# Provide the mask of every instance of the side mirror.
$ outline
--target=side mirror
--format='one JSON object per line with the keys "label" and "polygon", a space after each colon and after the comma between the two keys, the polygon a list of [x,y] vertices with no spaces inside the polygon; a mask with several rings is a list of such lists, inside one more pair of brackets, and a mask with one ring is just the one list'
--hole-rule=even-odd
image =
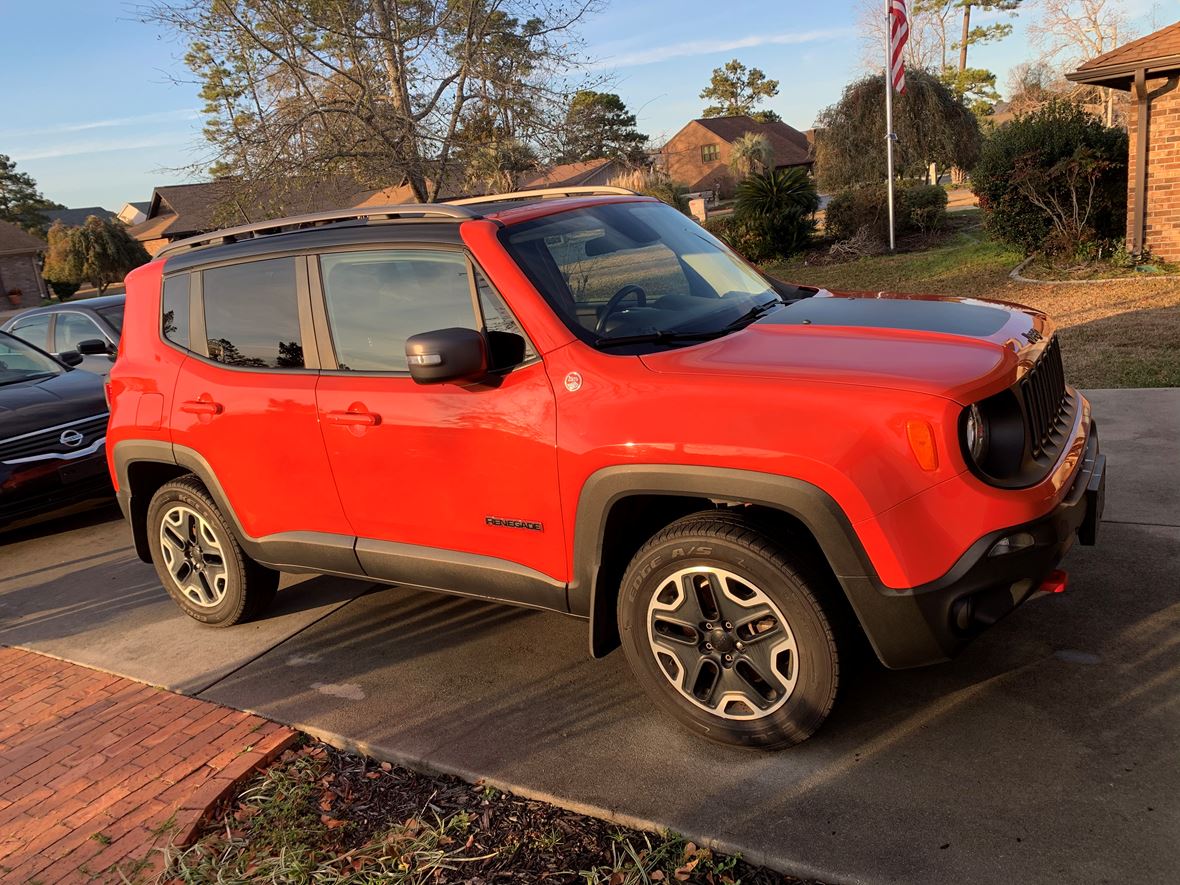
{"label": "side mirror", "polygon": [[405,349],[409,371],[414,381],[420,384],[428,384],[477,380],[487,374],[489,366],[487,344],[484,335],[479,331],[461,328],[449,328],[414,335],[407,339]]}
{"label": "side mirror", "polygon": [[84,359],[83,354],[76,350],[68,350],[57,355],[58,359],[67,366],[74,367],[82,363]]}
{"label": "side mirror", "polygon": [[76,348],[77,352],[83,355],[92,355],[103,356],[112,355],[112,349],[108,343],[101,339],[87,339],[79,342]]}

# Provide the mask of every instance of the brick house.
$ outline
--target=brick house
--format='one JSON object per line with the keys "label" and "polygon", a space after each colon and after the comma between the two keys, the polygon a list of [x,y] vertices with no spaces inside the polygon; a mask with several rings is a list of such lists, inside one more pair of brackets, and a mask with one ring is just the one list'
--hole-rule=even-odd
{"label": "brick house", "polygon": [[0,310],[38,306],[43,298],[48,297],[48,291],[41,274],[41,254],[48,248],[45,242],[12,224],[0,221],[0,296],[6,296],[10,290],[19,290],[21,295],[19,304],[14,305],[7,297],[0,297]]}
{"label": "brick house", "polygon": [[1128,126],[1130,137],[1129,160],[1127,238],[1128,249],[1137,255],[1146,249],[1159,258],[1169,261],[1180,261],[1180,21],[1167,27],[1092,59],[1067,76],[1070,81],[1131,92]]}
{"label": "brick house", "polygon": [[807,135],[784,123],[776,122],[760,123],[747,115],[695,119],[690,122],[668,141],[660,153],[661,163],[672,180],[685,184],[691,192],[712,191],[721,198],[732,196],[737,181],[729,164],[733,142],[750,132],[765,135],[772,148],[774,168],[811,167],[813,160],[812,147]]}

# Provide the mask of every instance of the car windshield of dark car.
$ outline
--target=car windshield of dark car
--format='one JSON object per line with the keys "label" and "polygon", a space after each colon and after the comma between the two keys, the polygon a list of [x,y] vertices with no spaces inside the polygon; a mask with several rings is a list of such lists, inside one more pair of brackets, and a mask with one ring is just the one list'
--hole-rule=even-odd
{"label": "car windshield of dark car", "polygon": [[762,276],[691,219],[666,204],[650,202],[622,202],[580,208],[509,226],[503,238],[508,249],[535,285],[576,335],[600,346],[637,337],[663,341],[699,339],[734,329],[781,299]]}
{"label": "car windshield of dark car", "polygon": [[124,311],[124,305],[120,304],[114,306],[98,308],[97,312],[116,333],[121,335]]}
{"label": "car windshield of dark car", "polygon": [[9,384],[41,377],[46,377],[58,374],[64,371],[63,367],[51,358],[12,336],[5,333],[0,333],[0,385]]}

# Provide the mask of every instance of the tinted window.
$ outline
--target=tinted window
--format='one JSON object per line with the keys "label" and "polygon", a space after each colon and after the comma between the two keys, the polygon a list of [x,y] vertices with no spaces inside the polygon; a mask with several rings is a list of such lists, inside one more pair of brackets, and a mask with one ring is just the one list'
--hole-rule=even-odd
{"label": "tinted window", "polygon": [[190,279],[188,274],[167,278],[164,282],[162,304],[162,331],[165,338],[186,349],[190,348],[190,315],[189,311],[190,299]]}
{"label": "tinted window", "polygon": [[295,258],[279,258],[233,265],[204,271],[202,280],[208,353],[211,358],[228,365],[264,368],[302,368],[304,364],[297,305]]}
{"label": "tinted window", "polygon": [[110,327],[114,330],[117,335],[121,335],[123,322],[124,308],[122,305],[108,307],[98,308],[97,312]]}
{"label": "tinted window", "polygon": [[356,371],[407,371],[404,348],[406,340],[414,334],[452,327],[477,328],[466,258],[459,253],[403,250],[351,252],[322,255],[320,261],[328,316],[339,368]]}
{"label": "tinted window", "polygon": [[62,353],[69,350],[76,350],[80,341],[97,339],[107,341],[94,321],[82,314],[70,312],[57,313],[54,335],[55,343],[53,350],[57,353]]}
{"label": "tinted window", "polygon": [[48,337],[49,315],[43,314],[21,319],[13,326],[12,333],[22,339],[42,349],[48,349]]}

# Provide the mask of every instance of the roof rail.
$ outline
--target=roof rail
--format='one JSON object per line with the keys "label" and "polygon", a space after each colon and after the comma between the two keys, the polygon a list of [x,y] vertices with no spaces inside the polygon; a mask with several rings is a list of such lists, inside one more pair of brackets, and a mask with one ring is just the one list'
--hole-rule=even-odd
{"label": "roof rail", "polygon": [[566,196],[615,195],[638,196],[636,192],[626,188],[611,186],[575,186],[560,188],[545,188],[496,194],[492,194],[449,201],[445,205],[460,206],[535,198],[541,199]]}
{"label": "roof rail", "polygon": [[291,230],[338,222],[367,219],[375,220],[431,221],[440,219],[463,220],[479,217],[475,211],[457,205],[440,204],[404,204],[331,210],[270,220],[223,229],[178,240],[169,244],[157,253],[156,258],[217,243],[233,243],[239,240],[281,233]]}

